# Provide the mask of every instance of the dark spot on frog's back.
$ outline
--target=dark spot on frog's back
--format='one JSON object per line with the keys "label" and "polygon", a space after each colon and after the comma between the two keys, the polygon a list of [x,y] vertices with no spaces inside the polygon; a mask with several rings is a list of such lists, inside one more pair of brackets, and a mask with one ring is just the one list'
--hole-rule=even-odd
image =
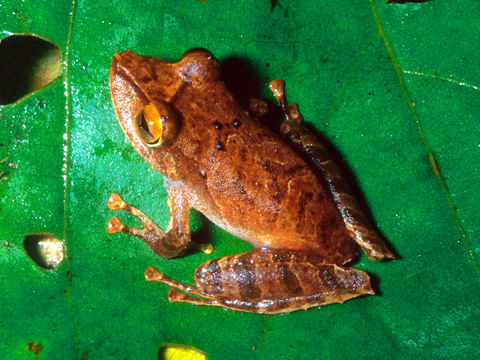
{"label": "dark spot on frog's back", "polygon": [[246,161],[246,150],[245,148],[241,148],[241,161]]}
{"label": "dark spot on frog's back", "polygon": [[157,72],[153,62],[149,62],[150,73],[153,81],[157,82],[158,80]]}
{"label": "dark spot on frog's back", "polygon": [[199,173],[201,177],[205,179],[207,176],[207,175],[203,169],[199,168],[198,170],[198,174]]}
{"label": "dark spot on frog's back", "polygon": [[262,160],[260,163],[263,168],[270,174],[280,175],[285,174],[283,175],[291,176],[295,174],[297,172],[302,170],[306,168],[306,166],[304,165],[295,165],[288,168],[284,168],[283,164],[276,163],[269,160]]}
{"label": "dark spot on frog's back", "polygon": [[267,173],[271,174],[272,172],[272,168],[269,161],[268,160],[266,161],[261,161],[261,166],[265,169]]}
{"label": "dark spot on frog's back", "polygon": [[139,77],[139,82],[142,84],[147,84],[153,81],[151,74],[144,72],[140,78]]}
{"label": "dark spot on frog's back", "polygon": [[[298,217],[300,218],[304,218],[305,212],[304,202],[302,201],[301,205],[298,208]],[[301,232],[302,227],[303,228],[300,224],[300,222],[298,222],[296,228],[297,232]]]}

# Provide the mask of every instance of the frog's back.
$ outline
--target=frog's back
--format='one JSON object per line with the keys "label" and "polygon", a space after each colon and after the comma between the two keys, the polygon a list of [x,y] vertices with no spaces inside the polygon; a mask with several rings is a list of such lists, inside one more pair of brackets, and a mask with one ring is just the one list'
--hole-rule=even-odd
{"label": "frog's back", "polygon": [[173,103],[183,119],[182,126],[172,150],[177,164],[186,164],[177,168],[179,178],[193,190],[195,200],[193,205],[213,221],[227,230],[259,247],[295,249],[308,249],[322,254],[338,263],[352,259],[356,247],[346,231],[344,223],[325,184],[303,159],[277,135],[249,115],[245,109],[241,108],[221,81],[209,85],[206,96],[198,96],[194,88],[185,87],[177,96]]}

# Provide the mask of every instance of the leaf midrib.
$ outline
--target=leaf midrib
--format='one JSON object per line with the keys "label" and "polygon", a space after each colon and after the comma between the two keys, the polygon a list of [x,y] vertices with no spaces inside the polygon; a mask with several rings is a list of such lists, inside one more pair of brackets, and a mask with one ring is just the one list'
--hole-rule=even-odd
{"label": "leaf midrib", "polygon": [[[64,69],[63,78],[65,89],[65,99],[66,103],[65,107],[66,111],[65,118],[65,132],[63,146],[64,150],[63,167],[64,175],[63,222],[63,242],[68,245],[67,227],[68,221],[68,205],[69,162],[70,146],[70,133],[71,111],[71,90],[69,80],[70,58],[71,44],[76,7],[77,3],[76,0],[72,0],[71,6],[68,32],[65,50],[65,58],[63,64]],[[70,255],[68,246],[65,247],[67,249],[65,258],[67,269],[67,288],[65,294],[66,295],[69,307],[72,325],[73,335],[78,356],[80,358],[81,351],[78,334],[78,328],[76,322],[71,292],[72,284],[72,277]]]}

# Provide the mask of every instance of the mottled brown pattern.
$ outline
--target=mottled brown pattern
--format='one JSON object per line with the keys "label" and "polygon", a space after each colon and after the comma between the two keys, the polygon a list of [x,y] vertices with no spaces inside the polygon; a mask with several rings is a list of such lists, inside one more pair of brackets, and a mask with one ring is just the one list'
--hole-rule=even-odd
{"label": "mottled brown pattern", "polygon": [[[247,111],[241,108],[217,76],[218,63],[209,53],[198,53],[185,57],[178,63],[169,63],[152,57],[140,57],[129,51],[115,55],[112,66],[112,95],[122,126],[135,147],[150,164],[172,180],[181,182],[192,191],[191,206],[202,212],[219,225],[228,229],[235,228],[235,234],[259,246],[295,249],[313,249],[340,264],[351,260],[354,249],[334,202],[330,200],[330,194],[306,163],[281,139],[249,116]],[[128,123],[141,104],[154,99],[170,102],[181,123],[177,137],[171,146],[160,148],[151,148],[142,143]],[[135,86],[130,92],[128,99],[123,98],[116,84],[119,77],[127,77]],[[132,110],[124,115],[118,108],[127,109],[129,101],[134,105]],[[126,88],[124,83],[120,83],[122,89]]]}
{"label": "mottled brown pattern", "polygon": [[[345,300],[364,294],[371,294],[368,275],[358,270],[339,267],[355,258],[357,241],[371,258],[391,255],[376,234],[367,224],[325,149],[301,124],[301,117],[294,105],[286,106],[282,88],[277,87],[275,93],[287,115],[282,129],[285,136],[309,156],[318,169],[314,170],[283,138],[256,120],[255,116],[268,110],[264,102],[252,99],[253,108],[245,109],[233,96],[219,77],[219,63],[208,51],[197,49],[187,53],[175,63],[126,51],[115,55],[111,65],[110,78],[112,98],[119,122],[135,149],[154,168],[164,175],[169,197],[171,221],[165,232],[137,209],[115,199],[113,209],[123,209],[138,217],[145,228],[135,229],[124,225],[116,218],[109,223],[109,232],[124,232],[143,238],[159,256],[169,257],[182,255],[187,249],[201,247],[191,242],[188,215],[190,207],[197,209],[222,228],[251,243],[258,248],[247,253],[210,261],[200,266],[195,275],[196,289],[177,282],[149,268],[147,279],[164,282],[189,294],[199,295],[201,300],[172,290],[169,295],[170,300],[227,307],[231,309],[263,313],[286,312]],[[154,147],[142,137],[141,121],[145,105],[153,105],[161,117],[161,123],[172,130]]]}
{"label": "mottled brown pattern", "polygon": [[[321,172],[328,186],[329,190],[346,226],[346,228],[350,235],[362,248],[370,259],[376,260],[380,260],[384,258],[395,258],[394,254],[389,250],[377,232],[372,230],[372,228],[359,206],[355,198],[352,196],[350,188],[342,176],[338,167],[331,158],[328,151],[318,138],[313,135],[309,129],[308,130],[299,119],[302,117],[298,114],[293,114],[294,119],[287,119],[282,126],[282,131],[295,145],[304,150],[306,153]],[[295,107],[291,112],[299,111]]]}
{"label": "mottled brown pattern", "polygon": [[[273,313],[289,311],[336,302],[341,302],[360,295],[373,293],[368,275],[358,270],[325,263],[321,257],[309,254],[309,252],[272,249],[257,249],[238,255],[234,255],[207,262],[198,268],[195,278],[195,286],[207,298],[212,295],[225,306],[234,307],[228,300],[236,299],[235,309],[239,310],[266,313]],[[216,273],[221,268],[223,291],[218,293],[218,283],[210,276],[210,272]]]}

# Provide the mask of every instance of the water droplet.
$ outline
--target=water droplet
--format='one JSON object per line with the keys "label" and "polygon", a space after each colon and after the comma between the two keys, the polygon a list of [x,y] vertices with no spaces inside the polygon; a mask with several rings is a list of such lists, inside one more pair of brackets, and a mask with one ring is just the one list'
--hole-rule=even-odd
{"label": "water droplet", "polygon": [[61,263],[64,258],[64,249],[62,241],[58,238],[48,233],[33,233],[26,235],[23,241],[24,247],[27,253],[38,266],[47,269],[54,269]]}

